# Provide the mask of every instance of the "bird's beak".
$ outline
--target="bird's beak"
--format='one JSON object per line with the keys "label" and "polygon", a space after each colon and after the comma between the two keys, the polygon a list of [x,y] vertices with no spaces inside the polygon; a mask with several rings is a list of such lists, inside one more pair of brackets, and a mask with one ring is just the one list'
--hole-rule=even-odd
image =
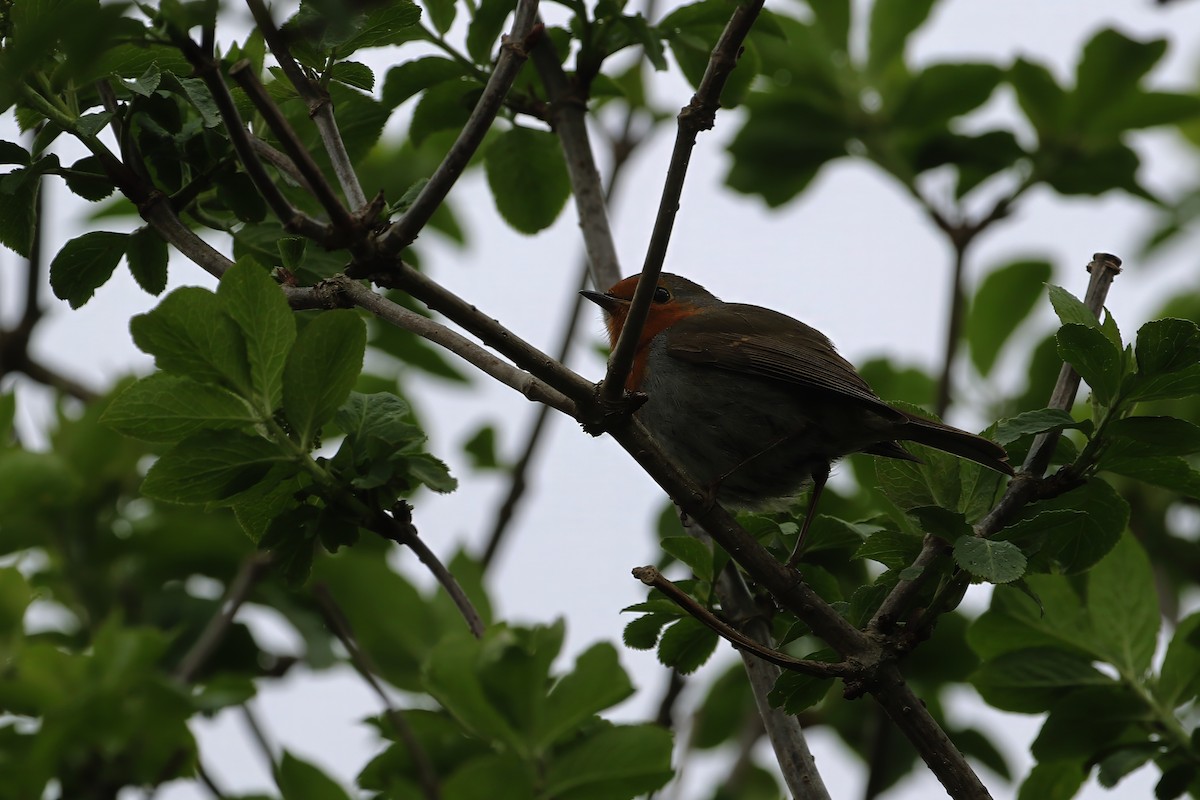
{"label": "bird's beak", "polygon": [[611,314],[618,308],[626,304],[626,302],[608,294],[587,290],[583,290],[579,292],[581,296],[601,307],[606,312]]}

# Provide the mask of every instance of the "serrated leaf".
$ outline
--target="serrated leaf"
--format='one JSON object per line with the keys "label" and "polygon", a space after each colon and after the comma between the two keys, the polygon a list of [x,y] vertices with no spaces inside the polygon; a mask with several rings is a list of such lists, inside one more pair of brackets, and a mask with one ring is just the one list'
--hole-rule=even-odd
{"label": "serrated leaf", "polygon": [[379,47],[401,44],[414,38],[413,28],[420,20],[421,10],[410,0],[392,0],[384,5],[372,7],[358,26],[358,30],[352,37],[335,48],[337,55],[342,59],[360,49]]}
{"label": "serrated leaf", "polygon": [[704,664],[714,652],[719,638],[717,634],[692,617],[685,617],[674,623],[663,632],[659,642],[658,658],[661,663],[674,668],[682,674],[690,674]]}
{"label": "serrated leaf", "polygon": [[156,296],[164,291],[167,284],[169,253],[166,241],[151,226],[146,225],[131,233],[126,242],[126,260],[131,273],[140,287],[149,294]]}
{"label": "serrated leaf", "polygon": [[1041,292],[1041,287],[1050,277],[1052,268],[1049,262],[1041,260],[1024,260],[1014,262],[992,271],[981,283],[973,299],[965,327],[965,334],[972,361],[981,375],[988,375],[995,364],[1001,350],[1012,334],[1033,308]]}
{"label": "serrated leaf", "polygon": [[633,620],[626,625],[623,632],[623,643],[632,649],[645,650],[653,649],[658,642],[660,631],[667,624],[677,618],[677,615],[647,614]]}
{"label": "serrated leaf", "polygon": [[204,382],[221,384],[243,396],[250,396],[250,372],[241,331],[231,318],[225,314],[215,294],[197,287],[183,287],[170,293],[157,307],[146,314],[136,316],[129,322],[133,338],[139,348],[154,356],[158,369]]}
{"label": "serrated leaf", "polygon": [[1123,363],[1121,353],[1097,327],[1087,327],[1077,324],[1065,324],[1056,335],[1060,357],[1070,363],[1092,390],[1097,402],[1109,406],[1115,398],[1123,377]]}
{"label": "serrated leaf", "polygon": [[36,201],[39,183],[36,179],[19,182],[12,192],[0,190],[0,243],[22,257],[28,257],[34,234]]}
{"label": "serrated leaf", "polygon": [[382,103],[389,109],[395,108],[411,97],[431,87],[450,80],[464,77],[468,74],[466,67],[458,62],[443,57],[429,56],[392,67],[386,74],[382,92]]}
{"label": "serrated leaf", "polygon": [[222,503],[249,489],[264,479],[273,467],[286,461],[285,456],[274,443],[262,438],[233,431],[213,431],[196,434],[178,443],[152,465],[140,489],[146,496],[174,503],[189,504]]}
{"label": "serrated leaf", "polygon": [[108,404],[100,421],[128,436],[151,442],[176,442],[200,431],[243,427],[259,421],[242,399],[216,386],[165,373],[156,373],[130,385]]}
{"label": "serrated leaf", "polygon": [[997,425],[994,436],[995,440],[1002,445],[1007,445],[1024,436],[1064,428],[1078,429],[1084,424],[1077,421],[1066,411],[1048,408],[1021,413],[1016,417],[1001,420]]}
{"label": "serrated leaf", "polygon": [[921,537],[892,530],[884,530],[873,534],[862,544],[854,554],[854,558],[867,558],[878,562],[891,569],[901,569],[913,563],[921,549],[922,541]]}
{"label": "serrated leaf", "polygon": [[72,192],[86,200],[93,202],[97,202],[110,196],[115,190],[115,185],[105,172],[98,157],[94,156],[87,156],[73,163],[70,168],[63,173],[64,182]]}
{"label": "serrated leaf", "polygon": [[960,537],[954,547],[953,554],[957,564],[977,578],[987,582],[1000,584],[1012,582],[1024,575],[1027,562],[1025,556],[1018,547],[1010,542],[986,539],[970,535]]}
{"label": "serrated leaf", "polygon": [[498,210],[509,224],[522,233],[533,234],[551,225],[563,209],[570,194],[570,183],[561,149],[556,137],[552,133],[521,127],[515,127],[494,139],[485,156],[485,166],[489,186]]}
{"label": "serrated leaf", "polygon": [[713,578],[713,553],[711,549],[698,539],[688,536],[662,538],[660,543],[664,551],[673,556],[691,568],[696,577],[704,581],[712,582]]}
{"label": "serrated leaf", "polygon": [[1200,394],[1200,364],[1190,367],[1186,367],[1178,371],[1149,377],[1134,373],[1129,382],[1128,397],[1131,400],[1146,401],[1189,397]]}
{"label": "serrated leaf", "polygon": [[367,65],[353,61],[343,61],[334,64],[329,73],[332,79],[367,92],[373,92],[375,84],[375,74]]}
{"label": "serrated leaf", "polygon": [[1050,285],[1048,289],[1049,298],[1055,311],[1063,325],[1076,324],[1099,329],[1100,321],[1083,302],[1061,287]]}
{"label": "serrated leaf", "polygon": [[1161,619],[1154,579],[1146,553],[1132,536],[1124,535],[1107,555],[1089,572],[1087,608],[1095,623],[1095,647],[1128,678],[1140,677],[1148,668],[1155,651]]}
{"label": "serrated leaf", "polygon": [[613,800],[629,800],[662,787],[673,775],[670,764],[672,741],[671,733],[657,724],[602,726],[553,759],[546,771],[543,791],[545,797],[582,798]]}
{"label": "serrated leaf", "polygon": [[252,384],[258,409],[268,415],[279,407],[283,390],[283,373],[293,344],[296,340],[296,326],[291,309],[280,288],[263,267],[248,258],[242,258],[223,275],[217,290],[217,296],[223,309],[240,329],[244,337]]}
{"label": "serrated leaf", "polygon": [[1139,378],[1145,379],[1194,367],[1200,362],[1200,327],[1188,320],[1176,319],[1159,319],[1147,323],[1138,330],[1135,349]]}
{"label": "serrated leaf", "polygon": [[96,290],[110,278],[126,249],[127,234],[103,231],[93,231],[73,239],[66,243],[53,260],[50,267],[50,283],[56,297],[68,301],[72,308],[79,308],[91,298]]}
{"label": "serrated leaf", "polygon": [[616,649],[610,643],[602,642],[594,645],[579,655],[571,672],[561,677],[551,689],[546,700],[545,710],[535,738],[536,746],[545,748],[576,732],[580,726],[596,714],[626,699],[635,692],[626,672],[620,665]]}
{"label": "serrated leaf", "polygon": [[356,313],[346,308],[323,312],[308,324],[298,336],[287,358],[282,377],[283,410],[304,447],[311,447],[322,425],[331,419],[348,397],[362,367],[366,341],[365,325]]}

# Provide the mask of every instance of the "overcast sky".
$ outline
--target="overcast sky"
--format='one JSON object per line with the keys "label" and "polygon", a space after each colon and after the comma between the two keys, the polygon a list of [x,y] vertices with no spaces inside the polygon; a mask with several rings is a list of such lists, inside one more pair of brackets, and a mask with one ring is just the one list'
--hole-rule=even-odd
{"label": "overcast sky", "polygon": [[[843,162],[825,170],[804,198],[770,214],[757,200],[722,188],[735,113],[724,113],[696,149],[666,267],[705,285],[724,299],[770,305],[824,330],[855,363],[882,353],[931,370],[939,362],[948,294],[949,249],[902,190],[867,164]],[[618,641],[627,618],[618,610],[645,597],[629,568],[657,560],[651,526],[664,500],[657,489],[612,440],[590,438],[561,417],[552,424],[533,477],[531,492],[491,578],[498,615],[513,622],[568,621],[567,660],[596,639]],[[1017,55],[1033,56],[1066,79],[1084,42],[1106,25],[1138,38],[1165,36],[1174,41],[1153,79],[1163,86],[1192,87],[1200,70],[1196,37],[1174,37],[1174,31],[1200,31],[1200,3],[1180,1],[1161,8],[1148,0],[1011,0],[1003,3],[945,0],[910,49],[917,63],[964,59],[1009,63]],[[424,261],[434,276],[542,348],[552,351],[576,281],[580,247],[573,207],[546,234],[525,238],[500,223],[481,175],[465,177],[451,197],[471,236],[466,251],[448,246],[431,233],[421,240]],[[418,499],[414,518],[426,541],[445,557],[462,545],[479,550],[506,485],[502,477],[470,475],[460,455],[462,442],[484,422],[499,423],[504,455],[520,446],[535,408],[511,390],[479,380],[467,390],[417,376],[408,383],[428,425],[432,451],[450,462],[462,483],[455,495]],[[1019,256],[1047,256],[1056,266],[1055,282],[1082,294],[1086,263],[1097,249],[1131,258],[1152,217],[1145,203],[1117,195],[1064,200],[1039,188],[1022,201],[1016,214],[981,239],[968,268],[971,284],[993,267]],[[353,673],[318,675],[298,674],[254,701],[274,740],[323,766],[347,783],[379,746],[358,719],[379,709]],[[156,305],[121,269],[87,306],[75,313],[55,301],[34,342],[38,357],[100,389],[128,372],[146,373],[153,365],[130,341],[127,319]],[[639,271],[674,133],[666,130],[639,150],[612,215],[626,275]],[[1179,248],[1152,266],[1128,261],[1108,300],[1123,330],[1131,334],[1172,290],[1196,283],[1196,259]],[[255,756],[236,714],[196,725],[205,762],[232,791],[270,786],[269,772]],[[1039,719],[991,711],[967,687],[956,692],[951,718],[1000,730],[1004,751],[1019,776],[1029,769],[1028,745],[1038,730]],[[1197,158],[1164,133],[1137,136],[1144,184],[1165,193],[1196,182]],[[860,797],[865,772],[834,737],[818,729],[810,741],[833,797]],[[641,691],[614,714],[622,720],[645,719],[656,705],[666,676],[652,654],[623,650],[622,660]],[[56,181],[48,182],[49,254],[84,229],[83,207]],[[0,319],[11,325],[19,300],[21,262],[6,250],[0,256]],[[20,391],[22,431],[33,433],[48,417],[45,392]],[[588,346],[579,348],[572,366],[598,380],[604,364],[589,348],[603,328],[590,310]],[[890,796],[910,800],[942,796],[942,790],[923,768]],[[1151,797],[1158,770],[1145,768],[1121,784],[1120,797]],[[266,611],[248,615],[261,638],[295,648]],[[175,257],[170,286],[213,284],[199,269]],[[690,89],[668,78],[655,93],[663,107],[677,108],[689,99]],[[683,799],[710,792],[702,777],[721,768],[689,764]],[[700,690],[736,656],[724,646],[692,684]],[[988,106],[987,114],[1006,119],[1015,107],[1010,92],[1002,89]],[[159,794],[165,800],[186,800],[206,795],[178,785]],[[968,594],[967,607],[985,608],[990,590],[977,586]],[[1003,371],[1016,386],[1024,366],[1009,357]],[[1053,318],[1046,306],[1030,332],[1048,332]],[[983,778],[998,798],[1011,794],[986,770]],[[0,138],[17,138],[9,114],[0,122]],[[1083,797],[1112,797],[1093,783]],[[385,51],[374,51],[376,65],[389,64]],[[983,422],[960,415],[963,426]]]}

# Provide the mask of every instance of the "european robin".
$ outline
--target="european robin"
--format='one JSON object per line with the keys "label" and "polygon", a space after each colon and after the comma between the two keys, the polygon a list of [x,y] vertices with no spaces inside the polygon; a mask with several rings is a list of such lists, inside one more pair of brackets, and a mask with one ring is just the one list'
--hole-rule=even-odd
{"label": "european robin", "polygon": [[[760,306],[723,302],[695,282],[664,272],[659,278],[625,388],[649,396],[636,414],[667,452],[692,477],[726,505],[743,510],[785,506],[811,481],[813,494],[790,565],[795,563],[833,460],[857,452],[918,462],[897,440],[916,442],[972,461],[1007,475],[1013,474],[1003,447],[982,437],[896,409],[882,401],[823,334],[796,319]],[[610,340],[615,345],[624,325],[640,275],[624,279],[604,293],[585,291],[581,293],[604,310]]]}

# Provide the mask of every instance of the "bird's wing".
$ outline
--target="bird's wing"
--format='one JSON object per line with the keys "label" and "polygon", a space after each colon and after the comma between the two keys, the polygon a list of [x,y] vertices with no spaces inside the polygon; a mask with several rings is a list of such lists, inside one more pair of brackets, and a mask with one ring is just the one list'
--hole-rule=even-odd
{"label": "bird's wing", "polygon": [[875,394],[850,363],[838,354],[828,339],[818,331],[788,316],[766,309],[738,304],[726,304],[721,308],[683,318],[667,330],[666,354],[682,361],[775,380],[857,401],[886,417],[901,420],[905,415],[886,404]]}

